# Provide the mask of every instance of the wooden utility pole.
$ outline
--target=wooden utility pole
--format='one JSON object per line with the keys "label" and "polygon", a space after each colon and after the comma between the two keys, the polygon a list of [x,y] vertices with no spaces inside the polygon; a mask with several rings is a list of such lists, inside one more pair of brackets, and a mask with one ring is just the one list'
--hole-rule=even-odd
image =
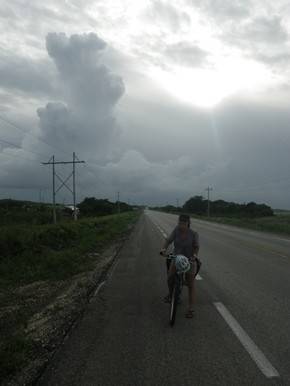
{"label": "wooden utility pole", "polygon": [[207,198],[208,196],[207,201],[207,216],[210,217],[210,191],[211,191],[214,189],[209,187],[206,189],[207,193]]}

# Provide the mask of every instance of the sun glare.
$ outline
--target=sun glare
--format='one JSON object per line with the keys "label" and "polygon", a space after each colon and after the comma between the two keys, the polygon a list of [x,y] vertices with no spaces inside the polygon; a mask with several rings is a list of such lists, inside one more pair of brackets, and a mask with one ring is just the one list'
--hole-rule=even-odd
{"label": "sun glare", "polygon": [[178,99],[202,108],[211,108],[219,104],[222,100],[238,93],[251,93],[260,91],[271,83],[271,76],[265,68],[257,63],[253,62],[230,60],[232,61],[221,62],[213,68],[205,69],[194,69],[178,67],[172,68],[171,72],[163,70],[159,68],[152,68],[151,73],[151,77],[163,88]]}

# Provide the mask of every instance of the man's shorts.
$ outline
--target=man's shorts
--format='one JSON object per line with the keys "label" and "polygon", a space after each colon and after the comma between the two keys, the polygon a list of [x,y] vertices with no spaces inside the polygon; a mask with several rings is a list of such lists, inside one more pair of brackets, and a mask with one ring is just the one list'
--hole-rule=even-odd
{"label": "man's shorts", "polygon": [[189,259],[190,265],[190,270],[185,273],[192,275],[195,275],[197,270],[197,263],[196,259],[193,260]]}

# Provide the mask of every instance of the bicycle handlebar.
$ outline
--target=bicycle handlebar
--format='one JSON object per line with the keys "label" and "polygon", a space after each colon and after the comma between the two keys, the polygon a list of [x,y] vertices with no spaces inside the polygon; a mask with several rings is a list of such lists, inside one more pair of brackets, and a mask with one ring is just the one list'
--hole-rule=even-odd
{"label": "bicycle handlebar", "polygon": [[[195,254],[194,257],[196,261],[197,265],[197,269],[195,273],[195,277],[197,275],[200,270],[202,264],[201,262]],[[160,251],[159,253],[160,255],[165,257],[170,258],[170,257],[173,258],[173,256],[177,256],[171,253],[169,254],[164,253]]]}
{"label": "bicycle handlebar", "polygon": [[[168,253],[164,253],[160,251],[159,253],[161,256],[168,257],[172,257],[176,256],[176,255],[172,253],[166,254]],[[199,258],[195,255],[192,256],[196,259],[197,259]]]}

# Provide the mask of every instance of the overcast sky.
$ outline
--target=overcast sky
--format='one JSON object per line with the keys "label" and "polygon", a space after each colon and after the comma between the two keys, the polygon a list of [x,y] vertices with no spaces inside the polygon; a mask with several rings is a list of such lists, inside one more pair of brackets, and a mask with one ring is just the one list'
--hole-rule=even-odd
{"label": "overcast sky", "polygon": [[[121,200],[156,205],[171,203],[175,205],[178,198],[180,204],[193,195],[205,195],[206,186],[213,187],[212,198],[243,202],[253,201],[264,202],[275,208],[290,208],[290,0],[178,0],[174,1],[96,0],[39,1],[35,0],[1,0],[0,16],[0,198],[8,197],[47,201],[51,199],[51,167],[40,165],[54,155],[57,161],[71,161],[73,150],[86,165],[77,165],[78,201],[87,196],[106,197],[114,201],[119,190]],[[64,178],[71,172],[71,166],[57,166],[57,173]],[[70,195],[61,189],[57,201],[71,203]]]}

